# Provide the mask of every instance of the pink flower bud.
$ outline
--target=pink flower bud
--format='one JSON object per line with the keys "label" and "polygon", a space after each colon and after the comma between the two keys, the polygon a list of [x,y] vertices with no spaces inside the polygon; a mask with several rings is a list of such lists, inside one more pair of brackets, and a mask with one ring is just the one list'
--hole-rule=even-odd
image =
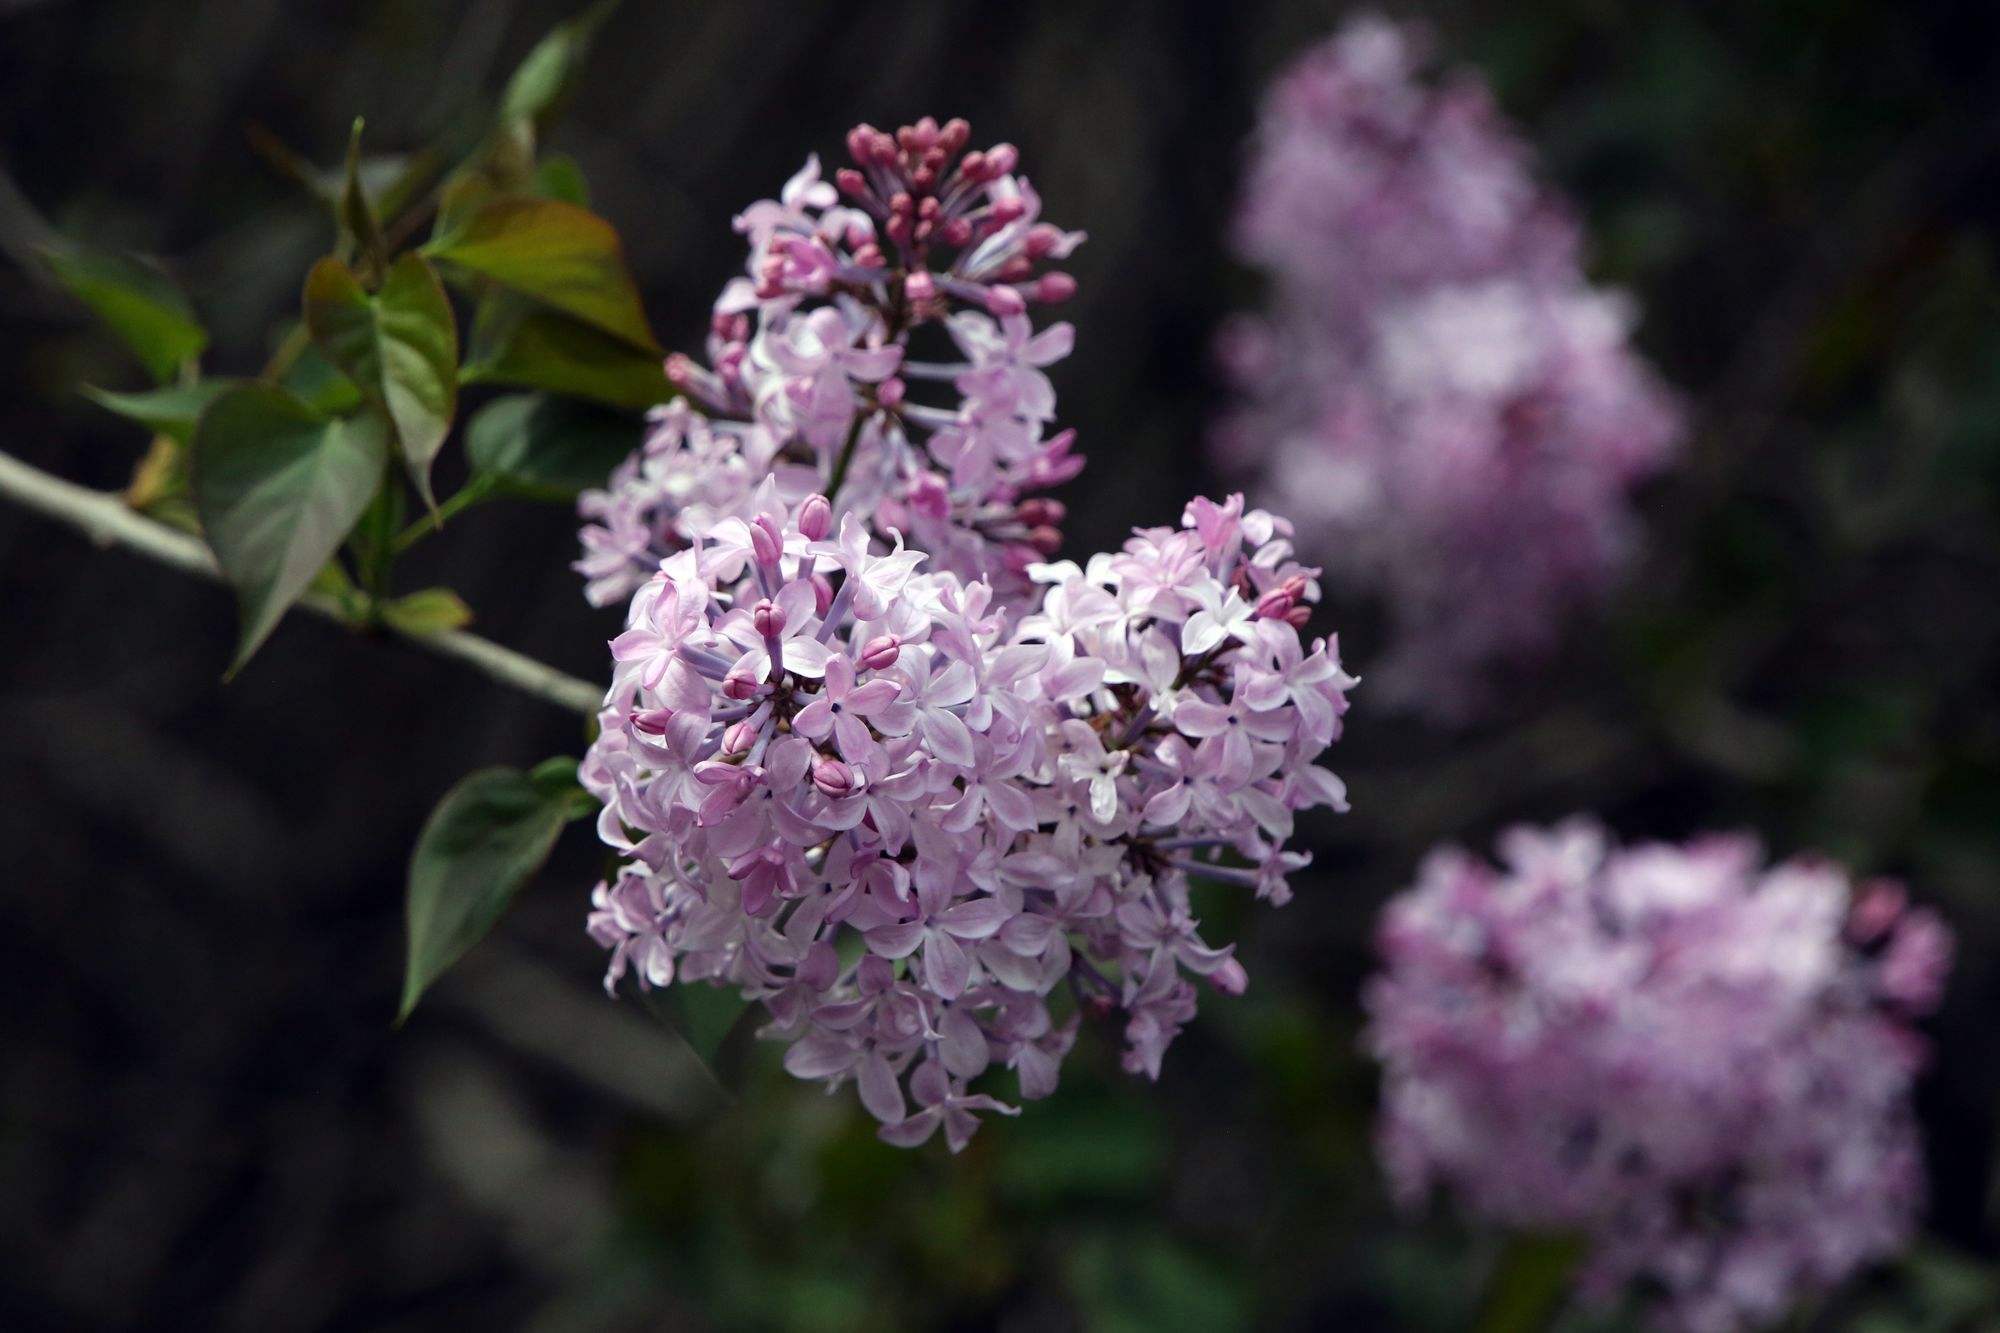
{"label": "pink flower bud", "polygon": [[1042,275],[1035,285],[1035,298],[1045,304],[1057,304],[1065,302],[1073,297],[1077,289],[1077,283],[1067,272],[1053,272]]}
{"label": "pink flower bud", "polygon": [[759,682],[745,670],[732,669],[722,683],[721,692],[725,697],[738,702],[746,701],[756,696],[760,687]]}
{"label": "pink flower bud", "polygon": [[828,797],[834,799],[842,799],[852,794],[859,787],[855,774],[849,766],[840,760],[823,754],[816,754],[811,764],[811,779],[815,788]]}
{"label": "pink flower bud", "polygon": [[1004,317],[1025,313],[1025,300],[1018,291],[1011,287],[997,285],[986,288],[985,303],[989,312],[998,317]]}
{"label": "pink flower bud", "polygon": [[859,170],[851,167],[842,167],[835,172],[835,181],[841,192],[851,197],[860,198],[867,194],[868,189],[865,178]]}
{"label": "pink flower bud", "polygon": [[786,617],[782,607],[768,599],[762,599],[752,609],[752,622],[759,635],[767,639],[774,638],[783,632],[786,624]]}
{"label": "pink flower bud", "polygon": [[1296,628],[1303,628],[1309,623],[1311,616],[1311,608],[1304,604],[1295,604],[1283,617],[1287,623]]}
{"label": "pink flower bud", "polygon": [[1010,143],[1003,142],[986,151],[987,179],[992,180],[1013,172],[1018,163],[1019,157],[1018,149]]}
{"label": "pink flower bud", "polygon": [[993,201],[988,211],[988,216],[996,228],[1017,220],[1026,213],[1025,205],[1018,198],[1004,198]]}
{"label": "pink flower bud", "polygon": [[1241,996],[1247,988],[1249,978],[1245,968],[1232,956],[1209,974],[1208,980],[1217,991],[1228,996]]}
{"label": "pink flower bud", "polygon": [[809,541],[818,541],[824,539],[831,529],[832,514],[829,500],[822,494],[816,493],[808,496],[801,504],[797,516],[798,533]]}
{"label": "pink flower bud", "polygon": [[1882,937],[1894,926],[1905,910],[1907,896],[1903,887],[1893,881],[1879,880],[1868,885],[1852,906],[1847,927],[1848,936],[1857,943],[1868,944]]}
{"label": "pink flower bud", "polygon": [[908,276],[905,283],[905,296],[913,304],[926,303],[935,299],[937,292],[935,278],[926,270],[919,269]]}
{"label": "pink flower bud", "polygon": [[686,389],[695,377],[697,369],[693,360],[684,353],[676,352],[667,355],[664,364],[664,373],[669,382],[682,389]]}
{"label": "pink flower bud", "polygon": [[877,387],[877,402],[882,407],[892,409],[900,405],[905,398],[905,384],[901,379],[893,376],[883,380]]}
{"label": "pink flower bud", "polygon": [[774,521],[768,514],[759,514],[749,523],[753,558],[758,564],[769,568],[777,565],[783,553],[783,537]]}
{"label": "pink flower bud", "polygon": [[721,753],[732,757],[747,754],[755,743],[759,729],[747,718],[738,721],[726,729],[721,739]]}
{"label": "pink flower bud", "polygon": [[972,237],[972,227],[970,221],[961,215],[947,220],[939,232],[940,238],[945,244],[956,248],[966,246]]}
{"label": "pink flower bud", "polygon": [[1044,525],[1033,528],[1027,534],[1027,542],[1044,557],[1052,557],[1060,551],[1062,543],[1062,534],[1056,528]]}
{"label": "pink flower bud", "polygon": [[1276,619],[1285,617],[1295,604],[1295,598],[1286,585],[1279,585],[1264,592],[1256,601],[1253,612],[1257,618]]}
{"label": "pink flower bud", "polygon": [[964,118],[954,117],[945,123],[940,132],[937,145],[947,154],[955,154],[961,150],[969,139],[970,131],[969,123]]}
{"label": "pink flower bud", "polygon": [[1066,516],[1066,506],[1059,501],[1048,497],[1032,497],[1020,502],[1016,508],[1016,518],[1029,527],[1060,524]]}
{"label": "pink flower bud", "polygon": [[1023,248],[1029,258],[1037,260],[1047,257],[1062,244],[1063,232],[1049,223],[1038,223],[1030,229],[1025,238]]}
{"label": "pink flower bud", "polygon": [[666,708],[641,709],[632,715],[631,721],[634,728],[652,735],[664,735],[674,714],[672,709]]}
{"label": "pink flower bud", "polygon": [[893,666],[900,655],[902,640],[894,635],[879,635],[867,641],[863,646],[856,665],[862,669],[880,671]]}

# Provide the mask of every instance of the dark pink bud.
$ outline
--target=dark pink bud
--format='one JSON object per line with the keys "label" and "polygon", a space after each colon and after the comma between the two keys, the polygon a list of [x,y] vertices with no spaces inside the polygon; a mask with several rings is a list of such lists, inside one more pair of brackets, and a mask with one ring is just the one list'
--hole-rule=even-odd
{"label": "dark pink bud", "polygon": [[1039,259],[1047,257],[1060,245],[1063,238],[1061,230],[1048,223],[1039,223],[1030,229],[1025,239],[1024,246],[1025,253],[1032,259]]}
{"label": "dark pink bud", "polygon": [[856,665],[863,669],[879,671],[893,666],[899,658],[902,641],[896,635],[880,635],[868,640],[863,646]]}
{"label": "dark pink bud", "polygon": [[815,787],[823,794],[833,799],[840,799],[850,795],[857,789],[858,784],[853,770],[842,761],[823,754],[816,754],[811,764],[811,779]]}
{"label": "dark pink bud", "polygon": [[1076,280],[1065,272],[1052,272],[1042,275],[1035,285],[1035,299],[1045,304],[1060,304],[1072,298],[1077,290]]}
{"label": "dark pink bud", "polygon": [[1012,256],[999,266],[993,276],[996,281],[1015,283],[1021,282],[1030,277],[1033,271],[1033,264],[1026,256],[1018,254]]}
{"label": "dark pink bud", "polygon": [[1896,923],[1904,912],[1907,899],[1904,889],[1894,881],[1880,880],[1869,884],[1854,903],[1849,917],[1847,933],[1856,943],[1867,944],[1885,935]]}
{"label": "dark pink bud", "polygon": [[996,225],[1004,225],[1019,219],[1025,212],[1025,206],[1018,198],[1002,198],[994,201],[990,207],[988,215]]}
{"label": "dark pink bud", "polygon": [[1032,497],[1020,502],[1016,508],[1016,516],[1019,521],[1030,527],[1061,524],[1066,515],[1066,506],[1059,501],[1048,497]]}
{"label": "dark pink bud", "polygon": [[631,718],[632,724],[636,729],[652,735],[663,735],[666,731],[669,723],[674,715],[673,710],[666,708],[644,709],[634,713]]}
{"label": "dark pink bud", "polygon": [[737,702],[746,701],[756,696],[759,689],[759,682],[746,671],[732,670],[724,679],[721,691],[725,697]]}
{"label": "dark pink bud", "polygon": [[1209,975],[1208,979],[1217,991],[1228,996],[1241,996],[1247,988],[1248,982],[1247,970],[1233,957],[1226,960]]}
{"label": "dark pink bud", "polygon": [[1026,541],[1045,557],[1053,557],[1061,548],[1063,535],[1053,526],[1037,526],[1029,531]]}
{"label": "dark pink bud", "polygon": [[865,178],[859,170],[851,167],[842,167],[835,172],[835,180],[839,189],[848,196],[858,198],[864,197],[869,191]]}
{"label": "dark pink bud", "polygon": [[721,752],[728,756],[740,756],[748,753],[755,743],[759,729],[747,718],[738,721],[726,729],[721,740]]}
{"label": "dark pink bud", "polygon": [[1256,600],[1253,614],[1259,618],[1273,619],[1286,617],[1297,600],[1285,586],[1281,585],[1268,590]]}
{"label": "dark pink bud", "polygon": [[969,123],[964,118],[954,117],[947,121],[941,129],[938,140],[939,146],[948,154],[954,154],[960,151],[969,139],[970,129]]}
{"label": "dark pink bud", "polygon": [[816,493],[808,496],[801,504],[797,516],[797,526],[801,535],[810,541],[821,541],[831,529],[832,514],[829,500],[822,494]]}
{"label": "dark pink bud", "polygon": [[934,277],[926,270],[919,269],[908,276],[905,285],[905,296],[911,303],[927,303],[936,298],[937,289]]}
{"label": "dark pink bud", "polygon": [[830,583],[823,574],[813,573],[808,580],[814,592],[816,614],[824,616],[832,604],[834,592]]}
{"label": "dark pink bud", "polygon": [[1295,604],[1284,616],[1285,621],[1295,628],[1304,628],[1310,620],[1311,614],[1311,608],[1303,604]]}
{"label": "dark pink bud", "polygon": [[1018,163],[1019,156],[1018,149],[1010,143],[1001,143],[986,151],[986,159],[987,179],[991,180],[1012,173]]}
{"label": "dark pink bud", "polygon": [[890,377],[882,381],[877,387],[876,398],[880,407],[893,409],[901,404],[904,399],[906,386],[900,378]]}
{"label": "dark pink bud", "polygon": [[1003,317],[1024,313],[1026,306],[1025,300],[1015,288],[1002,285],[997,285],[986,288],[985,303],[989,312],[996,316]]}
{"label": "dark pink bud", "polygon": [[986,155],[982,150],[974,150],[964,155],[959,168],[967,179],[977,182],[985,179]]}
{"label": "dark pink bud", "polygon": [[669,382],[684,390],[693,380],[697,372],[696,364],[685,353],[675,352],[667,356],[664,363],[664,373]]}
{"label": "dark pink bud", "polygon": [[878,132],[871,126],[864,122],[856,126],[847,133],[846,144],[851,157],[859,165],[868,165],[873,159],[875,148],[875,142]]}
{"label": "dark pink bud", "polygon": [[783,537],[775,521],[767,514],[759,514],[749,523],[753,558],[760,566],[775,567],[783,554]]}
{"label": "dark pink bud", "polygon": [[964,216],[957,216],[948,220],[939,231],[940,239],[947,245],[954,247],[964,247],[972,238],[972,225]]}
{"label": "dark pink bud", "polygon": [[871,242],[856,249],[853,254],[853,261],[861,267],[875,269],[885,267],[886,261],[879,246]]}
{"label": "dark pink bud", "polygon": [[907,243],[912,233],[911,219],[907,212],[893,214],[884,225],[884,231],[891,241],[901,244]]}
{"label": "dark pink bud", "polygon": [[752,611],[753,624],[759,635],[767,639],[774,638],[782,633],[786,624],[786,617],[782,607],[768,599],[763,599],[756,604]]}

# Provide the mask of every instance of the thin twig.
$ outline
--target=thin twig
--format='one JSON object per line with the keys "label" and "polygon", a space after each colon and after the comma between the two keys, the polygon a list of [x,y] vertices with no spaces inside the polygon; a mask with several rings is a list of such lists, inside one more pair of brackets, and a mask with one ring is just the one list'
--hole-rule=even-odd
{"label": "thin twig", "polygon": [[[222,576],[207,548],[198,538],[147,518],[130,509],[119,496],[76,485],[0,452],[0,496],[76,527],[100,545],[121,545],[186,573],[220,582]],[[391,632],[433,653],[467,663],[492,678],[565,709],[594,717],[603,702],[603,689],[484,638],[461,631],[414,633],[388,626]],[[298,605],[330,619],[349,624],[342,607],[334,599],[309,592]]]}

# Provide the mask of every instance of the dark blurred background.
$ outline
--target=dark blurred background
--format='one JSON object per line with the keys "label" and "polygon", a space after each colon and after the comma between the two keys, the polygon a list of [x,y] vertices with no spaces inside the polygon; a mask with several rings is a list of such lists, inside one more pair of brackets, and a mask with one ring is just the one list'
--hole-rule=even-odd
{"label": "dark blurred background", "polygon": [[[986,1128],[962,1158],[879,1146],[854,1102],[790,1081],[763,1050],[732,1103],[640,1005],[604,1000],[582,919],[599,858],[578,830],[490,939],[396,1031],[405,857],[428,808],[468,768],[580,750],[575,719],[412,649],[297,619],[225,688],[234,614],[223,592],[0,507],[0,1326],[11,1328],[1458,1328],[1492,1242],[1434,1220],[1391,1228],[1367,1147],[1372,1078],[1355,1045],[1373,912],[1437,839],[1486,843],[1501,824],[1594,809],[1632,838],[1750,826],[1781,855],[1811,847],[1908,880],[1958,928],[1962,952],[1921,1099],[1934,1182],[1931,1232],[1916,1256],[1815,1312],[1821,1326],[1894,1330],[1992,1326],[2000,912],[2000,11],[1991,5],[1802,0],[1746,5],[1559,0],[1423,9],[1445,58],[1480,70],[1588,221],[1594,273],[1641,298],[1641,343],[1690,404],[1687,460],[1644,498],[1651,550],[1614,606],[1478,726],[1448,734],[1371,714],[1365,684],[1335,755],[1357,809],[1305,829],[1319,857],[1289,908],[1228,921],[1254,979],[1241,1001],[1209,999],[1154,1089],[1120,1075],[1107,1034],[1086,1034],[1055,1098]],[[691,348],[742,250],[728,219],[856,122],[964,114],[979,140],[1013,139],[1054,220],[1092,234],[1076,261],[1078,347],[1056,384],[1092,461],[1071,491],[1073,550],[1098,549],[1210,484],[1199,445],[1219,400],[1206,349],[1219,318],[1257,296],[1222,244],[1245,136],[1264,80],[1346,12],[1327,4],[630,4],[610,19],[555,146],[574,155],[626,243],[663,341]],[[32,264],[38,216],[65,235],[165,256],[215,333],[210,372],[253,373],[328,233],[325,216],[249,149],[253,125],[330,164],[360,112],[378,149],[414,149],[487,105],[514,65],[565,3],[0,1],[0,448],[83,483],[121,487],[144,446],[142,433],[77,397],[79,383],[138,388],[138,370]],[[591,678],[616,620],[581,600],[568,512],[514,503],[473,510],[406,562],[402,586],[454,585],[489,636]],[[1368,609],[1333,608],[1350,664],[1369,671]]]}

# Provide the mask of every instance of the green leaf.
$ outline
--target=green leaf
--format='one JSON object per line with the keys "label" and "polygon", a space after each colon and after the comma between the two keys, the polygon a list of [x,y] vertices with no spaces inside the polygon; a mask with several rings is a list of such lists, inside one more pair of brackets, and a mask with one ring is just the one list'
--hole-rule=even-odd
{"label": "green leaf", "polygon": [[596,31],[616,7],[618,0],[602,0],[553,28],[529,53],[510,79],[502,99],[499,118],[503,124],[526,120],[538,131],[544,131],[574,81]]}
{"label": "green leaf", "polygon": [[658,989],[642,988],[637,992],[644,1007],[686,1045],[721,1091],[733,1096],[740,1093],[747,1080],[758,1021],[756,1011],[732,988],[700,982],[682,982]]}
{"label": "green leaf", "polygon": [[438,587],[419,590],[385,602],[380,607],[381,618],[388,625],[407,634],[425,635],[461,628],[473,620],[473,612],[455,592],[447,588]]}
{"label": "green leaf", "polygon": [[[317,349],[308,343],[279,377],[279,384],[322,415],[331,416],[345,415],[361,405],[363,398],[359,388],[327,360]],[[303,325],[295,325],[300,329],[303,337]]]}
{"label": "green leaf", "polygon": [[42,257],[56,278],[69,292],[91,308],[136,354],[157,384],[173,382],[183,365],[200,354],[208,344],[208,335],[177,286],[160,266],[138,257],[73,247],[46,250]]}
{"label": "green leaf", "polygon": [[608,222],[582,208],[556,200],[521,196],[496,197],[456,217],[453,228],[424,245],[424,253],[539,301],[657,358],[662,352],[648,324],[616,232]]}
{"label": "green leaf", "polygon": [[584,323],[562,315],[507,292],[497,292],[483,301],[475,315],[466,363],[461,369],[462,382],[501,384],[542,389],[626,408],[646,408],[669,399],[674,391],[666,379],[660,356],[647,354]]}
{"label": "green leaf", "polygon": [[1571,1279],[1585,1247],[1575,1237],[1522,1234],[1510,1238],[1486,1286],[1476,1324],[1478,1333],[1535,1333],[1549,1327],[1569,1295]]}
{"label": "green leaf", "polygon": [[202,410],[218,396],[241,381],[218,377],[185,385],[172,385],[151,390],[131,393],[108,391],[84,385],[81,390],[83,395],[106,410],[139,423],[182,444],[188,441]]}
{"label": "green leaf", "polygon": [[522,884],[543,864],[564,824],[589,813],[589,798],[572,785],[568,790],[511,768],[474,771],[453,787],[433,811],[419,837],[410,864],[406,907],[408,942],[405,982],[397,1022],[406,1020],[427,988],[491,929]]}
{"label": "green leaf", "polygon": [[362,177],[360,148],[364,122],[358,116],[352,124],[341,189],[336,209],[336,219],[340,251],[345,257],[359,261],[371,278],[380,274],[386,262],[386,249],[378,218],[370,201]]}
{"label": "green leaf", "polygon": [[496,489],[528,499],[568,502],[584,489],[603,485],[609,474],[640,442],[640,426],[633,418],[573,400],[540,394],[517,394],[494,399],[472,416],[466,429],[465,448],[475,475],[488,478]]}
{"label": "green leaf", "polygon": [[545,157],[536,165],[534,181],[536,193],[542,197],[561,201],[583,208],[589,207],[589,191],[580,167],[573,158],[565,154],[553,154]]}
{"label": "green leaf", "polygon": [[324,258],[310,271],[303,294],[305,321],[316,346],[386,412],[395,429],[404,462],[427,505],[435,508],[429,469],[449,431],[456,405],[458,342],[453,310],[434,272],[421,256],[411,251],[388,268],[379,292],[370,297],[350,270],[335,257]]}
{"label": "green leaf", "polygon": [[190,447],[191,488],[206,538],[226,578],[237,591],[242,611],[242,633],[231,673],[238,671],[329,560],[368,505],[381,480],[388,447],[388,425],[374,413],[330,420],[278,387],[246,383],[219,396],[200,417]]}

